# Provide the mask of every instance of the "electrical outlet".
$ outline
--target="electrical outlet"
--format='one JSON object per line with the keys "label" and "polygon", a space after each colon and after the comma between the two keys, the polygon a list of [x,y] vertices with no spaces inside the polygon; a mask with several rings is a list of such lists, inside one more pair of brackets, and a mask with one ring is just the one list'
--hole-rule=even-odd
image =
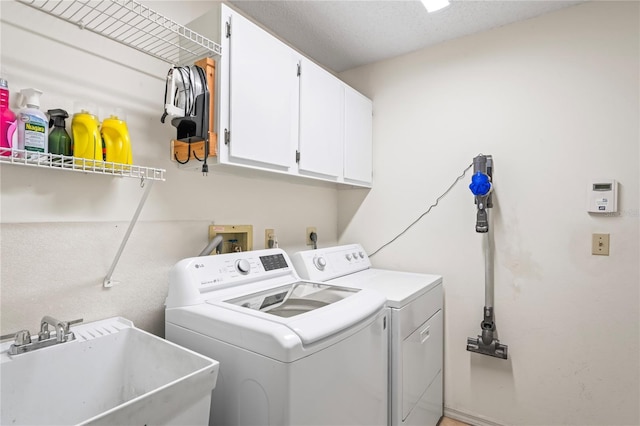
{"label": "electrical outlet", "polygon": [[592,255],[600,255],[609,256],[609,234],[592,234]]}
{"label": "electrical outlet", "polygon": [[269,244],[269,240],[273,240],[273,239],[275,235],[275,230],[273,229],[265,229],[265,246],[264,244],[265,249],[267,248],[273,248],[272,246],[270,247]]}
{"label": "electrical outlet", "polygon": [[317,232],[315,227],[307,227],[306,230],[306,245],[312,245],[315,243],[310,239],[310,235],[313,231],[314,234],[315,232],[317,237]]}

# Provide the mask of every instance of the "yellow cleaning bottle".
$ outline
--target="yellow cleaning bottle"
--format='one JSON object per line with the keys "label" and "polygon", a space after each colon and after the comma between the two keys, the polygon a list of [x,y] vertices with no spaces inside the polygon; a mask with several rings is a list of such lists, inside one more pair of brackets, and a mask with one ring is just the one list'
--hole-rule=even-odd
{"label": "yellow cleaning bottle", "polygon": [[90,167],[97,166],[101,166],[103,158],[102,151],[102,142],[99,130],[99,123],[97,117],[85,110],[81,110],[81,112],[74,114],[72,120],[73,152],[73,156],[78,158],[74,163],[78,165],[84,165]]}
{"label": "yellow cleaning bottle", "polygon": [[[133,164],[130,138],[126,122],[113,115],[102,121],[101,133],[104,149],[104,158],[107,163],[107,167],[112,167],[108,162],[130,165]],[[114,167],[118,168],[117,164]]]}

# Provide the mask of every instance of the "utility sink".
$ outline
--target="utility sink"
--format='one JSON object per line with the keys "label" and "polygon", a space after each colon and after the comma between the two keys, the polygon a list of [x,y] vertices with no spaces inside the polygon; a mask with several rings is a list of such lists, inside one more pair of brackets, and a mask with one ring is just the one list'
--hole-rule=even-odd
{"label": "utility sink", "polygon": [[211,395],[216,383],[219,366],[218,362],[134,327],[131,321],[118,317],[71,327],[77,339],[13,356],[6,353],[12,341],[0,345],[1,425],[71,425],[76,424],[107,425],[208,425]]}

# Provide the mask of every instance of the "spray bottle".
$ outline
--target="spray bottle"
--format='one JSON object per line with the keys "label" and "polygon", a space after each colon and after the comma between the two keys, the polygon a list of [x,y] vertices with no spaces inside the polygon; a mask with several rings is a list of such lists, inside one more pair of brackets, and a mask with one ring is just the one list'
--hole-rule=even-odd
{"label": "spray bottle", "polygon": [[46,116],[43,112],[39,110],[41,90],[30,88],[21,90],[22,106],[19,112],[17,121],[18,125],[18,149],[24,149],[28,159],[38,159],[48,152],[48,121]]}
{"label": "spray bottle", "polygon": [[71,138],[65,128],[65,119],[69,117],[68,113],[64,110],[60,109],[54,109],[52,110],[48,110],[48,114],[50,118],[49,123],[49,128],[53,127],[49,135],[48,141],[49,145],[49,153],[67,156],[72,156],[72,149]]}
{"label": "spray bottle", "polygon": [[0,156],[11,156],[12,138],[13,135],[9,135],[9,130],[15,121],[16,117],[12,110],[9,107],[9,96],[8,81],[4,79],[0,78]]}

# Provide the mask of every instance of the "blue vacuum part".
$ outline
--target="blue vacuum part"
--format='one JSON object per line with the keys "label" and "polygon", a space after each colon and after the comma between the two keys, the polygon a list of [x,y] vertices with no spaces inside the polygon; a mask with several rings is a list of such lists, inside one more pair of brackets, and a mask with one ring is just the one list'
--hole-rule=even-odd
{"label": "blue vacuum part", "polygon": [[487,174],[477,171],[472,177],[471,183],[469,187],[472,193],[476,196],[485,196],[490,192],[491,188],[491,182],[489,177]]}

